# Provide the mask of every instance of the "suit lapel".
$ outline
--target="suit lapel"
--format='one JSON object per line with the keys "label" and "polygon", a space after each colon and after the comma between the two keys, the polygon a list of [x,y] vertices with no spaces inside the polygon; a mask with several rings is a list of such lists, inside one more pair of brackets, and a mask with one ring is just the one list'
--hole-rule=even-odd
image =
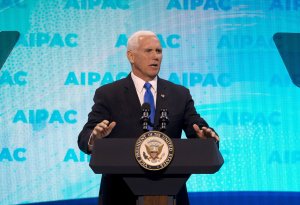
{"label": "suit lapel", "polygon": [[124,94],[125,98],[126,108],[128,108],[128,112],[131,117],[136,118],[140,118],[142,113],[141,108],[140,102],[138,96],[132,79],[130,75],[130,73],[126,78],[126,80],[124,86]]}

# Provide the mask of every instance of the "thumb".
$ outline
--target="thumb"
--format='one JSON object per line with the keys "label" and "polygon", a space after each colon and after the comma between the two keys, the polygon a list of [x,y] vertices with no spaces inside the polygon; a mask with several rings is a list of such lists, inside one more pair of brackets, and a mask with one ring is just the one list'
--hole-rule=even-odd
{"label": "thumb", "polygon": [[206,139],[204,136],[203,130],[201,130],[197,124],[193,124],[193,127],[198,137],[203,138],[201,139]]}

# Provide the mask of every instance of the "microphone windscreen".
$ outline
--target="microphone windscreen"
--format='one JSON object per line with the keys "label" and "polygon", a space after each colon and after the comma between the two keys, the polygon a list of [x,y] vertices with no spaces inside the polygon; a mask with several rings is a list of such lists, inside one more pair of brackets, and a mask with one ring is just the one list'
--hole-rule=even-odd
{"label": "microphone windscreen", "polygon": [[143,103],[142,108],[142,110],[146,110],[144,109],[150,110],[150,104],[148,103]]}

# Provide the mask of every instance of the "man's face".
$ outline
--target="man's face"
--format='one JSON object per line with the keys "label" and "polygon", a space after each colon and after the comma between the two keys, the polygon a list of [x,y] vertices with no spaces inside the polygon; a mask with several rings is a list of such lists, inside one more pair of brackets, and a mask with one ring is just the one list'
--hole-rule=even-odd
{"label": "man's face", "polygon": [[135,75],[139,77],[145,81],[149,81],[154,79],[157,75],[159,72],[162,59],[162,48],[160,43],[157,37],[155,36],[146,35],[144,36],[139,37],[139,43],[138,47],[134,50],[130,51],[127,52],[128,57],[132,65],[132,71]]}

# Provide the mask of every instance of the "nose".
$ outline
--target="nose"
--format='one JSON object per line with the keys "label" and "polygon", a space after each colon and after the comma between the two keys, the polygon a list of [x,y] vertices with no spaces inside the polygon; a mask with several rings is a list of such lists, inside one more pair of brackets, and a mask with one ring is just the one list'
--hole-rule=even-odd
{"label": "nose", "polygon": [[158,61],[160,59],[161,53],[157,52],[158,51],[153,51],[152,56],[153,59]]}

